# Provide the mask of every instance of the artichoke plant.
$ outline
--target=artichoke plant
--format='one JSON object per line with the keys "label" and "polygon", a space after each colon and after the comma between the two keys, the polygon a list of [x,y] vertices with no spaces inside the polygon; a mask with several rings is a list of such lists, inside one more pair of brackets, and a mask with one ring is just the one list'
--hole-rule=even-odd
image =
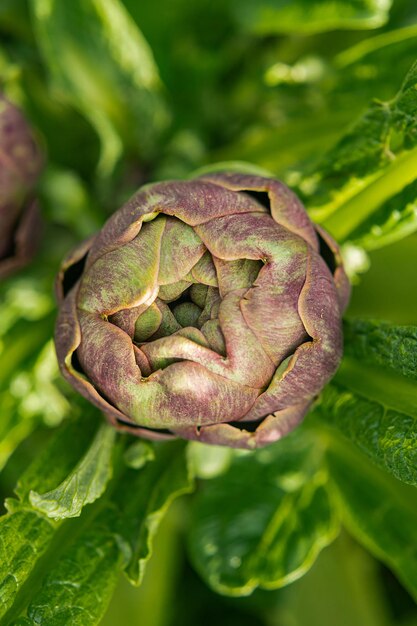
{"label": "artichoke plant", "polygon": [[117,428],[148,438],[161,439],[177,436],[214,444],[245,448],[262,446],[279,439],[298,424],[319,392],[334,373],[340,361],[342,346],[341,316],[347,304],[350,289],[336,243],[324,230],[312,224],[298,198],[281,182],[258,176],[221,172],[187,181],[158,183],[142,187],[104,226],[98,234],[81,245],[64,261],[58,280],[59,316],[56,328],[56,347],[62,374],[79,392],[100,408]]}
{"label": "artichoke plant", "polygon": [[41,152],[30,128],[21,112],[3,96],[0,94],[0,278],[8,275],[15,270],[25,265],[31,258],[36,248],[38,237],[40,221],[37,203],[33,196],[33,190],[42,168],[43,160]]}

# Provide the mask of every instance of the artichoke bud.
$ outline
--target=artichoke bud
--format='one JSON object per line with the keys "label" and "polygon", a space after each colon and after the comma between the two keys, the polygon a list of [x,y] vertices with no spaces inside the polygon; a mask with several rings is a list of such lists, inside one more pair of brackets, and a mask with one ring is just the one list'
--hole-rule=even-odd
{"label": "artichoke bud", "polygon": [[178,437],[214,444],[249,449],[267,445],[285,435],[301,421],[316,396],[336,371],[341,358],[342,344],[341,318],[351,292],[336,243],[326,232],[312,223],[298,198],[281,182],[265,177],[219,172],[188,181],[161,182],[142,188],[108,220],[100,232],[79,247],[64,261],[56,284],[60,309],[56,327],[56,348],[61,371],[72,386],[102,410],[117,428],[148,438],[159,439]]}
{"label": "artichoke bud", "polygon": [[36,201],[33,196],[33,191],[41,171],[43,163],[43,157],[31,130],[22,113],[4,97],[0,95],[0,277],[3,277],[23,266],[31,259],[36,248],[40,226],[39,212]]}

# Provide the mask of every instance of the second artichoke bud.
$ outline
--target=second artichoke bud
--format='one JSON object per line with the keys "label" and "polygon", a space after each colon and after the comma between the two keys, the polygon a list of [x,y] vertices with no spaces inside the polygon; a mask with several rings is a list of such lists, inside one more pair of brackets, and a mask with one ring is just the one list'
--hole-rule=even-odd
{"label": "second artichoke bud", "polygon": [[41,152],[34,138],[33,133],[21,112],[3,96],[0,95],[0,278],[4,277],[23,266],[31,259],[37,244],[40,220],[36,201],[33,196],[33,189],[42,169],[43,159]]}
{"label": "second artichoke bud", "polygon": [[179,437],[235,447],[252,448],[272,443],[296,426],[307,412],[313,400],[334,373],[342,355],[341,317],[349,296],[349,286],[335,241],[326,233],[312,224],[297,197],[282,182],[257,176],[220,173],[185,182],[164,182],[144,187],[106,223],[101,232],[80,247],[65,260],[58,282],[60,312],[56,330],[57,355],[63,375],[78,391],[99,407],[116,427],[149,438]]}

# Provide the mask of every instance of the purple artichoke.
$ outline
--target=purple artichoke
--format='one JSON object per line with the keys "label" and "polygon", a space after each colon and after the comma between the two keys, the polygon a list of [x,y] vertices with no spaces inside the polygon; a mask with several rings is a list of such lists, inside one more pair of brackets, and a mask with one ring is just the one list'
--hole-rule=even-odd
{"label": "purple artichoke", "polygon": [[84,396],[100,408],[117,428],[155,440],[176,436],[209,443],[249,449],[275,442],[298,424],[319,392],[335,372],[340,360],[342,348],[341,315],[347,303],[350,289],[335,241],[320,228],[312,224],[297,197],[282,182],[257,176],[219,173],[184,182],[163,182],[143,187],[107,221],[101,231],[66,258],[58,279],[59,315],[56,328],[56,344],[59,363],[65,378]]}
{"label": "purple artichoke", "polygon": [[21,112],[0,94],[0,278],[4,277],[23,266],[31,259],[34,253],[38,239],[40,220],[37,204],[32,194],[34,186],[42,169],[43,159],[32,132]]}

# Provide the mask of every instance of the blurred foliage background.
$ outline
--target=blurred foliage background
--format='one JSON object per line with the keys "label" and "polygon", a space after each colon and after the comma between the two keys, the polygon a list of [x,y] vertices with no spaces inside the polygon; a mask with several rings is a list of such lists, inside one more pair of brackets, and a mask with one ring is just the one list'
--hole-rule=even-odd
{"label": "blurred foliage background", "polygon": [[[317,191],[309,177],[323,169],[331,149],[353,126],[370,104],[393,100],[417,55],[417,4],[412,0],[206,0],[194,3],[184,0],[137,1],[133,0],[2,0],[0,7],[0,89],[28,115],[48,158],[38,190],[45,224],[41,248],[33,265],[0,285],[0,436],[1,496],[9,497],[21,472],[35,459],[57,425],[74,414],[82,415],[86,408],[70,395],[57,370],[51,337],[55,313],[53,281],[61,260],[73,245],[96,230],[144,182],[182,177],[216,162],[250,163],[272,173],[300,192],[311,211],[328,206],[329,192],[325,185]],[[179,501],[164,520],[142,587],[138,590],[121,580],[102,624],[139,624],[143,626],[164,626],[217,624],[221,626],[417,626],[417,607],[396,577],[345,532],[322,553],[307,576],[280,591],[256,591],[250,598],[225,598],[209,590],[191,567],[185,547],[188,524],[187,508]],[[347,317],[381,318],[399,324],[417,324],[417,293],[415,273],[417,265],[417,202],[411,194],[399,228],[392,228],[396,207],[385,208],[376,225],[360,224],[344,250],[355,286]],[[369,176],[369,153],[358,164],[357,177]],[[322,179],[338,187],[343,167]],[[390,150],[400,145],[400,130],[393,128]],[[374,146],[379,136],[369,133],[368,145]]]}

